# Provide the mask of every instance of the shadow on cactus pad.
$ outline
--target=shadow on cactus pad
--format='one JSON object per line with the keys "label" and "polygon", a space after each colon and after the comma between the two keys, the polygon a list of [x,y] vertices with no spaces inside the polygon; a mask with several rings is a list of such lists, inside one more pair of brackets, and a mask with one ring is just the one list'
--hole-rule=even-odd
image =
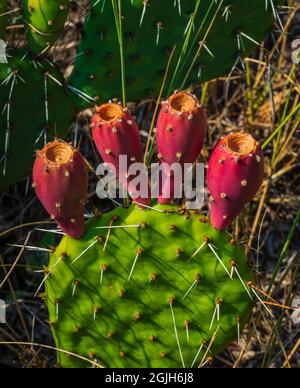
{"label": "shadow on cactus pad", "polygon": [[1,111],[0,120],[0,191],[4,190],[30,173],[34,159],[35,150],[40,148],[47,142],[55,137],[64,138],[67,134],[74,114],[72,104],[65,89],[62,76],[55,66],[46,60],[40,61],[33,60],[22,52],[14,53],[8,64],[2,64],[0,68],[0,107]]}
{"label": "shadow on cactus pad", "polygon": [[158,205],[153,210],[143,211],[134,207],[127,209],[120,208],[89,222],[85,237],[79,242],[65,236],[51,257],[48,269],[45,298],[50,314],[50,320],[57,347],[74,355],[58,352],[58,363],[63,367],[90,367],[89,360],[105,367],[168,367],[197,367],[221,351],[238,338],[238,333],[248,321],[253,305],[246,284],[254,278],[242,248],[233,243],[228,233],[216,231],[203,216],[180,211],[176,208]]}

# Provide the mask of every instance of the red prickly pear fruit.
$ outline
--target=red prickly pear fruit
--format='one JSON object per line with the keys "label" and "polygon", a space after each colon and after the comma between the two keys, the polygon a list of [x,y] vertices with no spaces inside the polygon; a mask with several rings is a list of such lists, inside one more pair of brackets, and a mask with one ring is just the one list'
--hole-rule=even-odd
{"label": "red prickly pear fruit", "polygon": [[87,197],[88,185],[88,168],[85,161],[80,152],[72,148],[69,144],[56,140],[46,145],[42,150],[37,152],[37,155],[33,169],[33,186],[39,199],[49,214],[66,234],[75,239],[79,239],[85,234],[84,209]]}
{"label": "red prickly pear fruit", "polygon": [[119,155],[127,155],[128,166],[134,162],[143,163],[143,155],[141,142],[138,128],[134,119],[130,114],[127,109],[120,104],[108,103],[96,108],[96,112],[92,118],[92,134],[97,148],[104,162],[114,165],[118,174],[120,173],[119,168]]}
{"label": "red prickly pear fruit", "polygon": [[244,206],[253,199],[262,184],[264,176],[264,159],[263,152],[261,147],[250,134],[242,132],[230,134],[219,141],[214,150],[208,165],[208,189],[210,193],[211,211],[211,220],[212,224],[216,229],[223,230],[229,226],[242,211]]}
{"label": "red prickly pear fruit", "polygon": [[185,163],[194,163],[201,151],[206,133],[207,124],[205,115],[195,96],[185,92],[180,92],[171,96],[168,101],[164,103],[159,115],[157,126],[157,137],[156,135],[158,149],[162,161],[171,164],[176,162]]}
{"label": "red prickly pear fruit", "polygon": [[[161,161],[170,165],[177,162],[183,165],[185,163],[194,163],[202,150],[204,139],[206,135],[207,125],[206,117],[196,97],[189,93],[185,92],[178,92],[171,96],[168,101],[164,103],[160,112],[157,125],[157,134],[156,136],[158,149]],[[174,179],[171,175],[170,179],[166,179],[162,187],[159,202],[163,204],[172,202],[172,198],[168,199],[164,193],[168,185],[170,185],[171,198],[175,190],[174,185]]]}
{"label": "red prickly pear fruit", "polygon": [[[136,203],[142,205],[149,205],[151,201],[149,198],[144,198],[136,197],[130,183],[135,177],[133,176],[127,177],[128,170],[133,163],[143,163],[143,154],[141,141],[138,127],[135,120],[130,114],[127,109],[120,104],[108,103],[96,108],[96,112],[93,116],[91,125],[93,138],[97,148],[104,162],[113,165],[116,170],[117,176],[121,182],[130,193]],[[119,156],[126,156],[127,162],[127,171],[121,171],[119,160]]]}

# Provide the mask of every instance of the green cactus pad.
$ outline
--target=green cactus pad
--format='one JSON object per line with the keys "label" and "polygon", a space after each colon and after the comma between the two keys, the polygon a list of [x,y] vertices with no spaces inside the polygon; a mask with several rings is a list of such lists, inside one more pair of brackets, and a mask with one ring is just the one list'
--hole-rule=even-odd
{"label": "green cactus pad", "polygon": [[27,31],[28,41],[30,49],[36,54],[41,54],[48,50],[55,42],[63,30],[64,26],[69,10],[69,0],[25,0],[23,3],[23,10],[25,23],[28,26]]}
{"label": "green cactus pad", "polygon": [[[252,281],[253,275],[242,248],[233,244],[228,234],[215,231],[203,216],[194,214],[180,214],[175,207],[156,206],[155,210],[145,211],[132,207],[128,210],[121,208],[89,222],[86,235],[80,242],[64,237],[51,258],[48,269],[51,273],[47,280],[45,298],[49,311],[54,337],[58,348],[98,362],[103,367],[182,367],[199,366],[200,362],[217,354],[238,337],[238,321],[241,329],[249,319],[253,304],[246,287],[235,273],[232,280],[226,271],[231,271],[232,261],[236,262],[238,273],[245,282]],[[64,367],[88,367],[89,363],[75,357],[58,352],[58,363]],[[226,268],[220,263],[208,244],[211,245]],[[195,257],[190,259],[203,243],[203,247]]]}
{"label": "green cactus pad", "polygon": [[3,15],[6,13],[7,9],[7,1],[5,0],[0,0],[0,39],[4,39],[5,36],[7,19],[6,15]]}
{"label": "green cactus pad", "polygon": [[0,108],[1,112],[0,123],[0,191],[4,190],[31,172],[36,149],[42,148],[43,144],[54,138],[54,136],[64,138],[68,132],[73,116],[73,107],[63,85],[63,78],[57,69],[47,61],[34,61],[20,52],[14,53],[8,64],[1,64],[0,69]]}
{"label": "green cactus pad", "polygon": [[[266,11],[266,0],[243,1],[239,0],[225,0],[216,14],[220,1],[210,0],[201,0],[185,50],[173,83],[171,81],[188,34],[191,17],[200,1],[192,0],[177,1],[171,0],[146,0],[124,0],[122,4],[123,24],[123,39],[127,94],[128,100],[138,100],[157,96],[161,87],[170,52],[176,44],[176,50],[171,65],[167,82],[166,93],[172,83],[171,89],[189,87],[191,83],[201,83],[229,73],[240,56],[248,55],[268,34],[274,21],[274,14],[270,0]],[[122,95],[120,53],[112,2],[93,0],[92,10],[86,19],[82,40],[74,71],[70,79],[70,84],[93,98],[97,98],[102,102]],[[200,57],[196,57],[199,43],[206,36]],[[283,0],[272,0],[275,7]],[[196,56],[195,63],[191,72],[188,71]],[[187,74],[186,83],[182,84]],[[84,99],[81,104],[85,105]]]}

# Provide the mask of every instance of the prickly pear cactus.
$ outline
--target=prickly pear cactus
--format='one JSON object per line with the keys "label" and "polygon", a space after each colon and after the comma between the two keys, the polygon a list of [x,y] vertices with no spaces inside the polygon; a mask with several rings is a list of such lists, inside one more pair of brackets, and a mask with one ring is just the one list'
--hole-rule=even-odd
{"label": "prickly pear cactus", "polygon": [[[129,101],[158,95],[171,51],[176,46],[175,52],[171,65],[167,84],[171,89],[187,87],[193,82],[201,83],[228,74],[240,56],[248,55],[263,39],[269,32],[274,21],[275,8],[283,0],[254,0],[250,1],[230,0],[223,1],[207,0],[198,1],[194,0],[146,0],[123,0],[122,5],[122,18],[123,45],[127,94]],[[102,102],[110,98],[121,96],[121,72],[119,43],[112,2],[93,0],[91,11],[86,19],[82,41],[75,64],[75,68],[70,80],[71,85]],[[199,56],[199,42],[205,40]],[[175,72],[174,82],[170,82]]]}
{"label": "prickly pear cactus", "polygon": [[47,61],[35,61],[25,56],[23,52],[14,53],[8,64],[1,64],[0,69],[0,110],[4,113],[0,115],[0,192],[30,173],[33,163],[35,150],[40,148],[55,136],[60,137],[65,137],[72,121],[73,115],[73,107],[63,85],[63,78],[57,69]]}
{"label": "prickly pear cactus", "polygon": [[[46,291],[44,296],[50,313],[50,320],[57,347],[107,367],[197,367],[221,351],[236,338],[250,316],[252,302],[247,283],[252,281],[252,272],[247,263],[243,250],[233,242],[227,233],[216,231],[203,216],[189,213],[181,209],[159,205],[152,210],[144,211],[134,207],[127,209],[120,208],[89,222],[85,237],[79,242],[65,236],[52,256],[47,271]],[[88,367],[89,363],[59,351],[58,362],[63,367]]]}
{"label": "prickly pear cactus", "polygon": [[23,0],[23,7],[24,19],[27,26],[27,32],[29,47],[36,54],[45,53],[55,42],[63,30],[69,9],[69,0]]}
{"label": "prickly pear cactus", "polygon": [[7,10],[7,1],[5,0],[0,0],[0,39],[4,39],[5,35],[6,27],[6,16],[5,14]]}

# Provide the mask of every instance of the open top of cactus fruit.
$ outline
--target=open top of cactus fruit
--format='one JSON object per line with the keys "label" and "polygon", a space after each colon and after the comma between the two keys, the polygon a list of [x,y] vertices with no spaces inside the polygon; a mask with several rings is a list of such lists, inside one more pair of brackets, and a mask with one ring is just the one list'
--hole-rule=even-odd
{"label": "open top of cactus fruit", "polygon": [[227,137],[225,141],[225,145],[231,152],[240,156],[243,156],[248,155],[255,152],[257,146],[257,142],[255,140],[250,134],[246,133],[237,133],[235,134],[231,134]]}
{"label": "open top of cactus fruit", "polygon": [[187,113],[185,112],[191,113],[195,110],[197,109],[197,102],[194,97],[185,93],[179,93],[173,95],[170,100],[170,108],[175,112],[176,112]]}
{"label": "open top of cactus fruit", "polygon": [[59,142],[54,142],[48,144],[43,151],[43,155],[42,156],[47,164],[56,166],[58,167],[66,164],[72,160],[73,156],[73,151],[71,146],[65,143]]}
{"label": "open top of cactus fruit", "polygon": [[108,123],[115,122],[119,119],[122,118],[123,112],[122,113],[122,108],[117,104],[108,103],[97,109],[97,112],[101,121],[104,122]]}

